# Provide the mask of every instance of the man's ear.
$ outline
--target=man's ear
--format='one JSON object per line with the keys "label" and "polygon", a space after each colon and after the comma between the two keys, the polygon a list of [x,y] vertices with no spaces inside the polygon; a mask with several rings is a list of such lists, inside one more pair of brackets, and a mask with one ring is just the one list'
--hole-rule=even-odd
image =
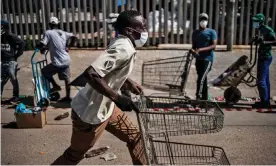
{"label": "man's ear", "polygon": [[133,30],[131,28],[127,27],[125,28],[124,29],[124,30],[127,35],[131,35],[133,32]]}

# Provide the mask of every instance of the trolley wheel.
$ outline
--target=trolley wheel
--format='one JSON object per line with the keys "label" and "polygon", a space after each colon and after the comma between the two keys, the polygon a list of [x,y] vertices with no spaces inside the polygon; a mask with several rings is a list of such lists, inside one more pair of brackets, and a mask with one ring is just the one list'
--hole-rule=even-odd
{"label": "trolley wheel", "polygon": [[227,103],[237,103],[241,98],[241,92],[238,88],[234,87],[230,87],[226,89],[224,93],[224,97]]}
{"label": "trolley wheel", "polygon": [[55,93],[51,93],[50,96],[50,101],[58,101],[60,98],[60,93],[58,92],[53,92]]}
{"label": "trolley wheel", "polygon": [[48,107],[50,104],[50,100],[47,98],[42,98],[39,103],[40,106],[43,107]]}

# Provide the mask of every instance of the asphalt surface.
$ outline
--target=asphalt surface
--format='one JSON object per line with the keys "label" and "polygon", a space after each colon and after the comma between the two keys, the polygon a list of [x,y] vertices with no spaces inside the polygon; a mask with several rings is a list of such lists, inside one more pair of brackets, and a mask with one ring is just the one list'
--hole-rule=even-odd
{"label": "asphalt surface", "polygon": [[[273,113],[260,113],[255,110],[241,110],[233,109],[230,111],[223,109],[225,115],[224,126],[221,132],[210,134],[172,137],[173,141],[196,144],[218,146],[223,148],[231,164],[247,164],[251,165],[256,164],[276,164],[276,110],[272,109]],[[14,109],[7,105],[1,106],[1,164],[32,165],[51,164],[70,145],[71,129],[71,119],[67,118],[60,121],[55,121],[54,118],[58,115],[64,112],[70,112],[70,105],[57,103],[48,108],[47,113],[47,125],[42,129],[18,129],[14,128],[13,123],[15,120],[14,113]],[[117,159],[110,161],[105,161],[98,156],[93,158],[85,159],[79,164],[86,165],[100,165],[131,164],[131,160],[125,143],[117,139],[111,134],[104,132],[102,136],[95,146],[96,147],[110,146],[109,151],[117,155]],[[31,81],[32,78],[30,61],[31,52],[27,52],[19,61],[19,65],[21,69],[19,72],[20,90],[20,95],[33,96],[33,87]],[[71,51],[72,65],[71,70],[73,79],[80,74],[100,53],[100,51]],[[172,56],[180,56],[184,51],[139,51],[136,65],[131,77],[137,82],[141,82],[141,65],[143,61]],[[239,55],[248,54],[248,51],[237,51],[232,53],[226,52],[216,52],[216,59],[212,71],[210,74],[210,78],[218,75],[237,59]],[[276,95],[275,78],[276,67],[275,60],[271,66],[272,95]],[[256,89],[249,88],[245,86],[241,86],[240,88],[245,96],[250,97],[257,97]],[[196,75],[192,74],[188,84],[187,91],[189,95],[193,96],[195,91],[194,83]],[[10,83],[5,88],[3,97],[10,97],[12,89]],[[210,89],[212,96],[219,96],[223,94],[223,91],[215,89]],[[133,121],[138,122],[135,113],[131,112],[129,115]],[[149,94],[156,92],[150,89],[145,89],[145,93]],[[72,88],[72,96],[77,92],[77,88]]]}

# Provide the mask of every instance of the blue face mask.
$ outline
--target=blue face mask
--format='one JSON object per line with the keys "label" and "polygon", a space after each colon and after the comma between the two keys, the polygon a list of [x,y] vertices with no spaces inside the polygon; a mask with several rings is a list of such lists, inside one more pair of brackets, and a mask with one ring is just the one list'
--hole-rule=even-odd
{"label": "blue face mask", "polygon": [[253,22],[253,28],[254,28],[258,29],[260,27],[260,23],[258,22]]}

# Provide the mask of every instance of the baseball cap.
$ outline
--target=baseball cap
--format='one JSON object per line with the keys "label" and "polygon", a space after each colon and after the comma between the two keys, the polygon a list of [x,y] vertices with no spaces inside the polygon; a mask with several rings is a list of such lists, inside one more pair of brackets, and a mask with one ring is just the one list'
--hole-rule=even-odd
{"label": "baseball cap", "polygon": [[1,20],[1,29],[2,27],[8,29],[9,27],[9,22],[5,20]]}
{"label": "baseball cap", "polygon": [[263,22],[265,20],[265,16],[261,13],[260,13],[258,14],[257,14],[253,17],[252,18],[253,21]]}
{"label": "baseball cap", "polygon": [[206,13],[202,13],[199,15],[199,19],[205,18],[208,19],[209,18],[207,14]]}
{"label": "baseball cap", "polygon": [[53,24],[57,24],[55,25],[59,24],[59,21],[57,17],[51,17],[49,23]]}

